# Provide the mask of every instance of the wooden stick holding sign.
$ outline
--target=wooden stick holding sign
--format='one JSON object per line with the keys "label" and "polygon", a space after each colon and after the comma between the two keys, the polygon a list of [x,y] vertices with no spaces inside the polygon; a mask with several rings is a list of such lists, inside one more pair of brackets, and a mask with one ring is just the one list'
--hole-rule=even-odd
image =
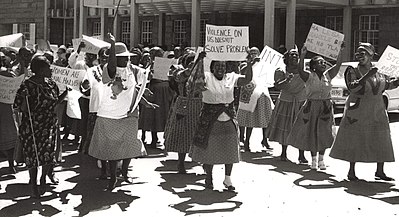
{"label": "wooden stick holding sign", "polygon": [[336,60],[341,49],[341,46],[344,40],[344,35],[341,33],[335,31],[313,23],[308,34],[305,44],[308,50],[315,53],[331,59]]}

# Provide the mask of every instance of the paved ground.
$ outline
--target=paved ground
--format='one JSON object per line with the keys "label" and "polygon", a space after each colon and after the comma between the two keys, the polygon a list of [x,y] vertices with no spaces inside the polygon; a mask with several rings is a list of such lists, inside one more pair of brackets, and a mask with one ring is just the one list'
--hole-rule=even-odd
{"label": "paved ground", "polygon": [[[357,182],[346,181],[348,163],[326,157],[328,167],[325,172],[310,170],[308,165],[297,165],[297,150],[288,148],[288,157],[292,162],[279,161],[280,147],[277,143],[271,143],[273,151],[263,151],[260,144],[261,131],[256,128],[250,141],[254,153],[243,153],[241,162],[234,166],[232,178],[237,192],[225,192],[222,184],[224,171],[223,166],[216,166],[214,170],[214,180],[215,190],[205,190],[204,185],[204,176],[201,166],[187,159],[188,175],[176,174],[176,154],[164,155],[162,150],[149,149],[149,154],[146,158],[134,159],[131,164],[130,173],[134,178],[134,184],[129,184],[119,181],[116,189],[112,192],[103,191],[108,181],[96,180],[99,173],[95,160],[85,155],[77,154],[75,146],[65,145],[64,162],[56,168],[56,173],[60,181],[60,185],[52,185],[47,188],[47,193],[39,200],[30,198],[30,189],[28,185],[28,172],[21,167],[16,175],[6,175],[6,162],[0,162],[0,217],[7,216],[138,216],[142,217],[217,216],[315,216],[319,217],[326,216],[334,217],[351,216],[399,216],[399,210],[399,162],[386,164],[386,173],[398,180],[393,182],[375,181],[374,176],[376,164],[357,164],[357,176],[365,180]],[[399,156],[399,137],[397,133],[399,129],[399,122],[392,122],[391,127],[396,156]],[[310,153],[306,153],[306,157],[310,160]]]}

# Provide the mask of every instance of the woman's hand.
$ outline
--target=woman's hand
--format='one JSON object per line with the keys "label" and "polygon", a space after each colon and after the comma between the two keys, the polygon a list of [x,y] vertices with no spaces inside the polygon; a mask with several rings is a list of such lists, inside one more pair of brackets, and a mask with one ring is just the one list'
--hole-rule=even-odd
{"label": "woman's hand", "polygon": [[304,45],[301,50],[301,56],[304,55],[302,56],[306,56],[307,50],[307,49],[306,45]]}
{"label": "woman's hand", "polygon": [[110,42],[116,43],[114,42],[116,41],[114,35],[113,37],[112,33],[108,33],[107,36]]}
{"label": "woman's hand", "polygon": [[145,107],[148,108],[154,109],[159,108],[159,105],[158,105],[154,103],[148,102],[149,103],[145,104]]}
{"label": "woman's hand", "polygon": [[199,53],[198,59],[204,59],[206,57],[206,53],[207,52],[203,51]]}
{"label": "woman's hand", "polygon": [[378,70],[378,68],[377,67],[373,67],[369,70],[368,74],[371,76],[376,74]]}

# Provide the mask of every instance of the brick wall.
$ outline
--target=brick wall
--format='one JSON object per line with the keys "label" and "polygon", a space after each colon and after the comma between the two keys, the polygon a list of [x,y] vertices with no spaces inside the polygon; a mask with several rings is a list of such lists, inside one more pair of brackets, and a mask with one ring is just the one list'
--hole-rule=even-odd
{"label": "brick wall", "polygon": [[[44,38],[44,32],[44,0],[0,0],[0,7],[1,8],[0,15],[0,34],[4,35],[5,34],[12,34],[12,24],[32,23],[36,23],[36,38]],[[10,26],[11,24],[11,30]],[[4,28],[1,27],[4,26]]]}

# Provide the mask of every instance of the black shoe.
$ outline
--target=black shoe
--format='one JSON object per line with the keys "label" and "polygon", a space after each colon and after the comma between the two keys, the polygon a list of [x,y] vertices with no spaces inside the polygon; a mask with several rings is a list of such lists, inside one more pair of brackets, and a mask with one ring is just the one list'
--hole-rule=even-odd
{"label": "black shoe", "polygon": [[110,179],[107,189],[107,191],[111,191],[116,187],[117,181],[115,177],[114,177]]}
{"label": "black shoe", "polygon": [[349,181],[358,181],[359,179],[356,175],[352,175],[348,174],[347,177]]}
{"label": "black shoe", "polygon": [[205,181],[205,188],[209,189],[213,189],[213,185],[212,178],[206,178]]}
{"label": "black shoe", "polygon": [[249,145],[249,142],[244,142],[244,151],[247,152],[251,152]]}
{"label": "black shoe", "polygon": [[12,167],[9,167],[9,174],[16,174],[16,170],[14,166],[10,166]]}
{"label": "black shoe", "polygon": [[40,197],[40,196],[37,184],[31,184],[32,186],[32,198],[39,199]]}
{"label": "black shoe", "polygon": [[52,184],[57,185],[59,183],[59,179],[57,177],[56,178],[54,174],[50,174],[52,175],[48,175],[49,178]]}
{"label": "black shoe", "polygon": [[235,187],[232,185],[227,185],[224,181],[223,184],[227,189],[227,191],[235,191]]}
{"label": "black shoe", "polygon": [[123,177],[123,181],[124,181],[130,184],[133,184],[133,179],[127,175],[124,175]]}
{"label": "black shoe", "polygon": [[380,173],[375,173],[375,178],[378,180],[390,181],[394,181],[395,179],[392,178],[385,175],[387,174],[384,173],[382,173],[378,174]]}
{"label": "black shoe", "polygon": [[308,162],[308,160],[307,159],[303,157],[304,158],[299,157],[301,158],[298,158],[299,164],[307,164]]}
{"label": "black shoe", "polygon": [[265,138],[264,141],[263,139],[261,143],[262,145],[262,146],[269,150],[273,150],[273,148],[268,144],[267,139],[265,142]]}
{"label": "black shoe", "polygon": [[187,172],[185,168],[184,164],[178,164],[177,168],[178,170],[178,174],[186,174]]}

